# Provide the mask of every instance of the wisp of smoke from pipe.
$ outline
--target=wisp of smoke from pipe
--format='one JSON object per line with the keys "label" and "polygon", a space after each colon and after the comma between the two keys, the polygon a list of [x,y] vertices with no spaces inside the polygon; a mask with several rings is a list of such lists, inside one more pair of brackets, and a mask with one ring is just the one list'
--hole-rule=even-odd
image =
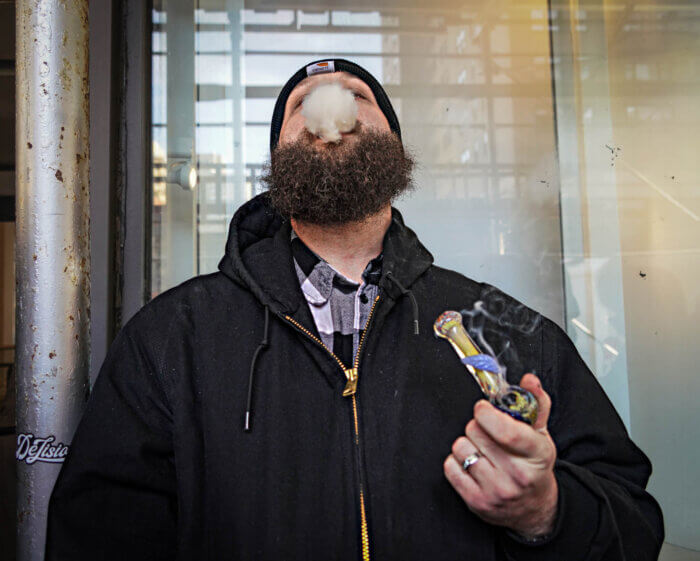
{"label": "wisp of smoke from pipe", "polygon": [[[524,335],[532,335],[541,324],[541,316],[522,304],[509,302],[497,289],[490,287],[481,294],[481,299],[475,302],[472,309],[464,309],[460,311],[463,317],[469,319],[465,326],[470,335],[478,342],[482,351],[489,354],[497,360],[504,376],[506,375],[506,367],[503,360],[507,354],[511,360],[518,359],[517,352],[512,342],[503,331],[499,330],[498,327],[503,327],[520,333]],[[500,351],[496,352],[493,347],[486,339],[484,332],[485,324],[488,319],[492,324],[489,329],[497,332],[502,340]]]}

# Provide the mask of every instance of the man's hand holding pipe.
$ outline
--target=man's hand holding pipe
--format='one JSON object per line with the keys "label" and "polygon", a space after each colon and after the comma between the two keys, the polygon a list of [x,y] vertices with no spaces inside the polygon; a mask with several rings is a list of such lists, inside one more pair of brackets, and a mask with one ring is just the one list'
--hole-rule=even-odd
{"label": "man's hand holding pipe", "polygon": [[[474,417],[466,426],[465,434],[453,442],[452,452],[444,462],[444,472],[447,479],[472,511],[488,523],[509,528],[528,539],[544,536],[552,531],[557,510],[558,488],[553,469],[556,457],[556,447],[546,429],[552,401],[535,375],[526,374],[519,385],[533,393],[539,404],[539,415],[533,427],[514,419],[485,400],[478,401],[474,408]],[[480,458],[465,470],[463,466],[466,457],[479,452]]]}

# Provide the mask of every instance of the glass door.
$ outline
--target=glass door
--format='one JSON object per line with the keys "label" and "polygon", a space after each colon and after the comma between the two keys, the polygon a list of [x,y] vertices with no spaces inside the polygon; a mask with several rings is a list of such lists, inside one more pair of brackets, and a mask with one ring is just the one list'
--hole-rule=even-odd
{"label": "glass door", "polygon": [[386,88],[400,119],[405,144],[417,158],[416,191],[396,204],[441,265],[500,288],[563,326],[605,389],[633,436],[655,465],[650,487],[665,511],[668,542],[661,559],[700,559],[700,487],[695,484],[700,445],[694,396],[700,394],[698,330],[698,277],[700,266],[700,168],[696,154],[700,139],[700,6],[695,2],[542,0],[530,2],[377,2],[373,6],[346,4],[339,10],[314,2],[276,8],[244,0],[155,0],[153,7],[153,159],[152,296],[198,274],[215,271],[225,247],[228,224],[236,208],[261,191],[259,176],[268,159],[270,118],[279,89],[297,69],[315,59],[335,56],[351,59],[371,71]]}

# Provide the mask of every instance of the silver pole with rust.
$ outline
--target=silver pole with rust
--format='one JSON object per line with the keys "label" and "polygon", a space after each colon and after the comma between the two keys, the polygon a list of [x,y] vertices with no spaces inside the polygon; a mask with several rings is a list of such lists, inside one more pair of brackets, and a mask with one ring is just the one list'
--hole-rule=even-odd
{"label": "silver pole with rust", "polygon": [[16,266],[17,282],[16,337],[17,391],[17,449],[18,485],[17,504],[18,526],[17,559],[21,561],[43,560],[48,499],[84,407],[88,391],[90,271],[88,149],[89,129],[88,66],[88,0],[16,0],[16,101],[17,105],[16,136]]}

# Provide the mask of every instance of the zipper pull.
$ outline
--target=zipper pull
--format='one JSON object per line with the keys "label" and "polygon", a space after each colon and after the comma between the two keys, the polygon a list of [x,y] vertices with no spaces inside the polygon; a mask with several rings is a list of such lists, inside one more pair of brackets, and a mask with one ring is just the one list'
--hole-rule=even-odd
{"label": "zipper pull", "polygon": [[343,396],[347,397],[351,396],[355,394],[357,390],[358,378],[358,373],[357,368],[345,368],[345,374],[348,380],[343,392]]}

